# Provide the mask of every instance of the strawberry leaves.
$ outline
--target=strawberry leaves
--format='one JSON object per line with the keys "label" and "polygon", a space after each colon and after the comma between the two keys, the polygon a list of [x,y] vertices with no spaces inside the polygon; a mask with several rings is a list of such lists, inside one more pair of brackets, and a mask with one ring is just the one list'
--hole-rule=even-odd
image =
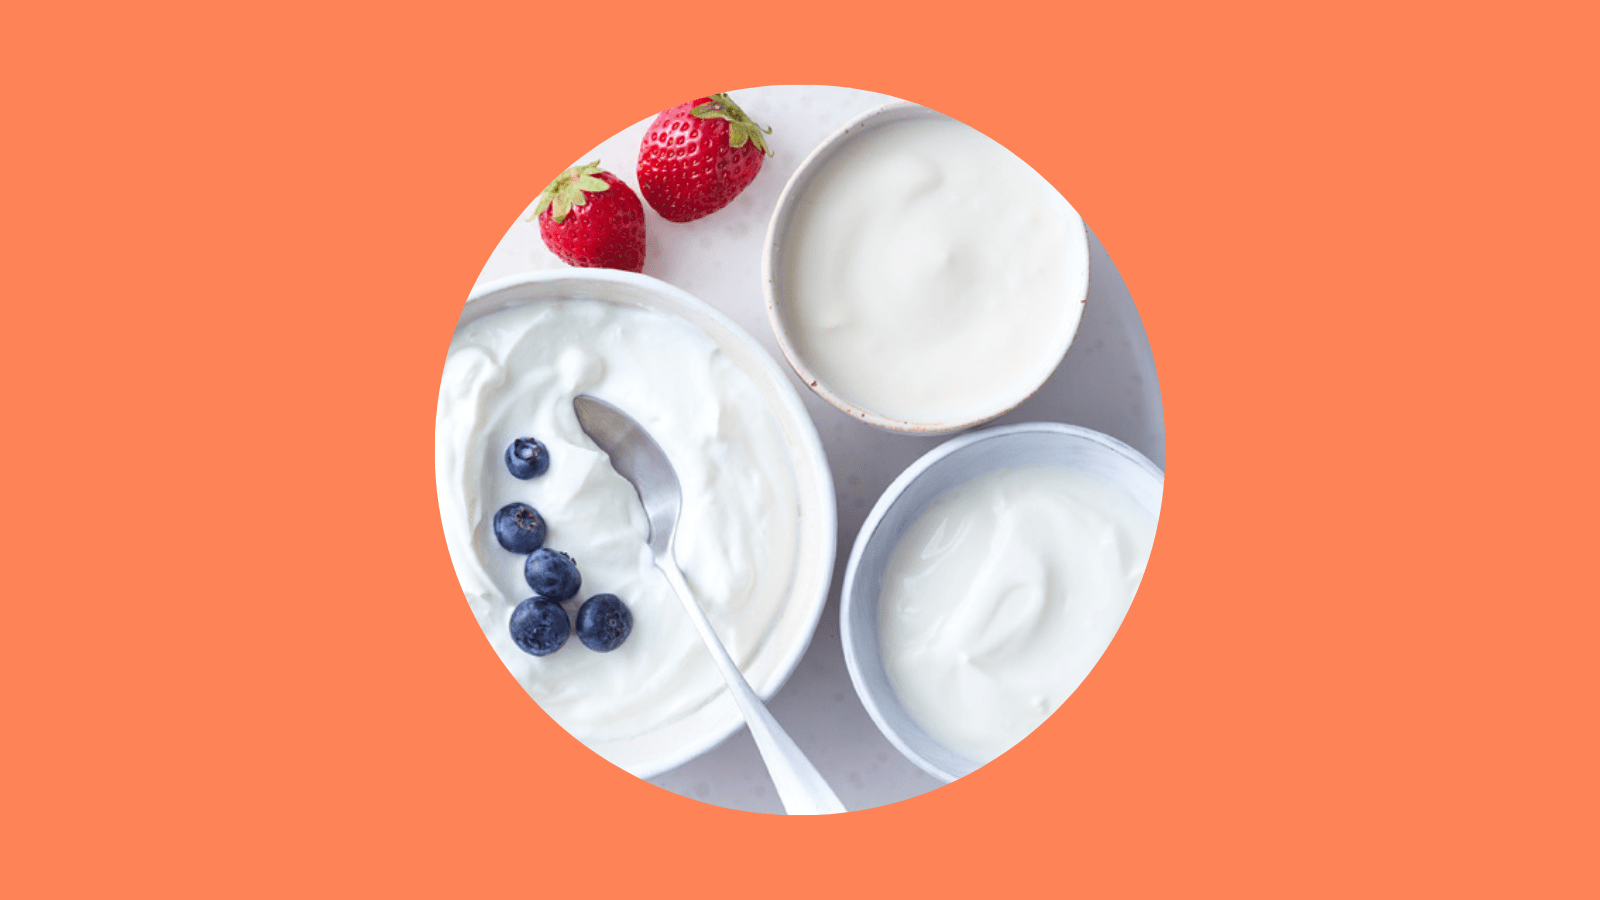
{"label": "strawberry leaves", "polygon": [[770,128],[763,128],[751,120],[735,102],[724,93],[710,94],[709,102],[698,105],[690,111],[693,116],[703,119],[719,118],[728,121],[730,147],[741,148],[752,141],[766,156],[773,156],[765,141],[764,135],[772,133]]}
{"label": "strawberry leaves", "polygon": [[547,209],[553,207],[552,219],[558,224],[563,222],[572,208],[585,205],[588,201],[586,192],[598,192],[608,190],[611,185],[596,176],[604,171],[596,160],[590,163],[573,167],[565,171],[549,184],[541,194],[529,221],[533,221]]}

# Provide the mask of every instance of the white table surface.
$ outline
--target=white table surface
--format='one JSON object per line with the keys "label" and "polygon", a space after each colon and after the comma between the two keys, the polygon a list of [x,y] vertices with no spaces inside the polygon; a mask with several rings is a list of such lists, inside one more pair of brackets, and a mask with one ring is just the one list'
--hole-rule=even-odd
{"label": "white table surface", "polygon": [[[773,129],[768,145],[774,151],[753,183],[728,207],[694,223],[667,223],[645,204],[647,243],[645,273],[683,288],[728,315],[767,349],[790,376],[818,429],[832,469],[837,494],[839,543],[832,588],[813,642],[791,678],[768,705],[851,810],[893,803],[938,787],[940,783],[906,761],[878,731],[855,694],[844,663],[839,628],[839,592],[849,552],[864,518],[883,490],[906,466],[943,439],[890,434],[852,419],[816,396],[788,369],[768,322],[761,287],[761,259],[767,224],[784,184],[807,154],[830,133],[861,112],[895,98],[832,86],[778,86],[734,91],[733,96],[754,120]],[[1036,395],[996,423],[1050,420],[1097,429],[1127,442],[1164,468],[1164,427],[1158,384],[1146,335],[1126,286],[1098,240],[1091,235],[1091,283],[1085,315],[1073,347],[1056,373]],[[741,729],[716,749],[650,782],[683,796],[729,808],[770,813],[782,812],[749,731]],[[566,266],[544,247],[536,224],[526,222],[537,196],[530,196],[528,206],[497,246],[478,277],[479,285],[512,275]],[[649,119],[630,126],[573,162],[595,160],[637,189],[635,159]]]}

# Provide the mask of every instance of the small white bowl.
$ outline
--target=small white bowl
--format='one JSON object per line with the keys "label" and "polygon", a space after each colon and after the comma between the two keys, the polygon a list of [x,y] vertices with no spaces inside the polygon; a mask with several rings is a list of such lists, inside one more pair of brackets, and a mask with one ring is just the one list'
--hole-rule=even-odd
{"label": "small white bowl", "polygon": [[[799,503],[799,541],[794,579],[770,639],[743,671],[756,693],[769,700],[792,674],[810,644],[830,590],[837,540],[836,499],[830,469],[818,433],[784,370],[754,339],[715,309],[681,289],[646,275],[612,269],[562,269],[512,277],[481,287],[468,299],[456,328],[515,305],[575,298],[588,299],[668,313],[684,320],[705,333],[738,370],[745,374],[771,409],[788,446]],[[730,694],[723,690],[710,702],[666,726],[640,735],[588,747],[639,778],[650,778],[676,768],[719,744],[745,723]],[[698,642],[688,652],[705,653]]]}
{"label": "small white bowl", "polygon": [[[904,420],[864,408],[841,396],[812,369],[791,336],[784,311],[785,302],[783,281],[785,246],[791,224],[805,204],[807,192],[819,174],[850,141],[879,126],[919,119],[951,120],[939,112],[905,101],[896,101],[861,114],[822,141],[799,165],[780,195],[769,224],[763,257],[762,279],[769,320],[783,354],[802,382],[824,399],[853,418],[890,431],[921,434],[950,433],[966,429],[1006,414],[1033,395],[1051,376],[1072,345],[1082,321],[1081,314],[1051,362],[1025,391],[1013,396],[997,397],[993,406],[981,414],[963,419],[928,422]],[[1071,252],[1082,254],[1082,286],[1075,286],[1071,295],[1062,297],[1062,304],[1086,304],[1090,275],[1088,233],[1082,220],[1064,200],[1062,204],[1075,220]]]}
{"label": "small white bowl", "polygon": [[1153,518],[1159,517],[1164,473],[1139,452],[1112,437],[1084,428],[1056,423],[1025,423],[979,430],[946,441],[917,460],[889,485],[866,519],[856,539],[846,569],[841,606],[841,631],[845,659],[853,685],[876,726],[909,760],[936,778],[949,782],[973,772],[981,764],[941,745],[910,717],[892,687],[882,662],[878,632],[878,601],[884,569],[904,532],[937,497],[993,471],[1021,466],[1063,465],[1081,469],[1123,489]]}

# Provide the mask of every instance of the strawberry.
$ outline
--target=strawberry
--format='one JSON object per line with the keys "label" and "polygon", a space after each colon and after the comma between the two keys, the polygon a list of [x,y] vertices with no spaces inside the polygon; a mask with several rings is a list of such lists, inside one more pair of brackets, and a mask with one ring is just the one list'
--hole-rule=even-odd
{"label": "strawberry", "polygon": [[572,266],[611,268],[642,272],[646,252],[643,207],[638,197],[626,183],[600,168],[597,161],[567,169],[544,189],[529,221],[537,219],[544,244],[561,259]]}
{"label": "strawberry", "polygon": [[765,156],[770,155],[763,135],[771,132],[755,124],[726,94],[718,93],[675,107],[660,114],[648,129],[642,141],[637,169],[641,192],[652,208],[668,221],[685,222],[700,218],[727,206],[758,174]]}

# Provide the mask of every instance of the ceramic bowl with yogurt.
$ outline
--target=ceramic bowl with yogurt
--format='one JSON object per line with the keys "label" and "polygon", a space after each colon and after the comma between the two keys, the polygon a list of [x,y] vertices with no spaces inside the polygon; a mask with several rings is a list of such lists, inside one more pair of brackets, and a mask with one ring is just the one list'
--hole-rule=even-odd
{"label": "ceramic bowl with yogurt", "polygon": [[826,139],[803,161],[785,187],[770,221],[762,266],[769,318],[783,353],[804,384],[851,417],[888,430],[916,433],[948,433],[986,422],[1014,408],[1046,382],[1070,347],[1083,314],[1090,276],[1087,230],[1080,216],[1050,183],[1006,148],[967,125],[914,103],[898,102],[867,112]]}
{"label": "ceramic bowl with yogurt", "polygon": [[[817,432],[780,364],[726,317],[677,287],[637,273],[595,269],[540,272],[490,284],[467,300],[447,356],[436,423],[435,474],[447,546],[470,607],[500,660],[551,718],[607,760],[644,779],[668,771],[717,745],[744,722],[689,618],[650,560],[645,516],[635,493],[578,425],[570,399],[586,392],[616,405],[640,421],[669,455],[684,492],[675,554],[691,588],[756,693],[768,699],[784,684],[808,647],[828,594],[836,542],[836,514],[832,478]],[[532,592],[522,575],[523,557],[497,545],[491,524],[496,510],[511,501],[533,504],[549,526],[544,546],[575,556],[584,583],[566,611],[599,592],[618,594],[631,606],[634,629],[622,646],[605,654],[591,651],[574,637],[547,657],[525,654],[509,639],[508,616]],[[525,481],[511,476],[502,458],[510,442],[525,435],[548,445],[550,462],[547,473]]]}
{"label": "ceramic bowl with yogurt", "polygon": [[[1027,423],[989,428],[952,438],[921,457],[890,484],[866,518],[851,551],[842,591],[841,628],[845,659],[853,685],[877,727],[912,763],[947,783],[968,774],[1024,736],[1064,701],[1094,666],[1119,627],[1144,569],[1159,512],[1164,480],[1162,471],[1130,446],[1096,431],[1058,423]],[[1072,570],[1074,559],[1051,559],[1064,530],[1081,549],[1078,558],[1093,563],[1084,574]],[[964,555],[955,566],[935,552],[952,548]],[[1039,602],[1053,593],[1075,598],[1053,607]],[[950,583],[959,603],[941,605],[940,595]],[[1112,514],[1124,520],[1126,533],[1104,526]],[[1070,509],[1053,508],[1049,498],[1059,494]],[[1095,574],[1109,558],[1111,572]]]}

